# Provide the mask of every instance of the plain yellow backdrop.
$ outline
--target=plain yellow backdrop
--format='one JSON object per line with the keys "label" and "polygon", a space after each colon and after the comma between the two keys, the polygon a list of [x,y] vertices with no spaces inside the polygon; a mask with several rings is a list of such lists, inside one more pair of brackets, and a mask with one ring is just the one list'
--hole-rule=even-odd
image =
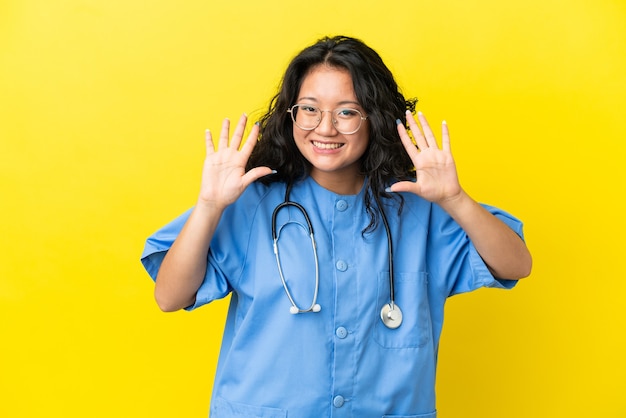
{"label": "plain yellow backdrop", "polygon": [[484,290],[449,299],[439,359],[438,406],[441,417],[626,417],[625,235],[626,3],[622,0],[459,0],[266,2],[262,1],[1,0],[0,15],[0,417],[205,417],[207,412],[226,305],[224,300],[192,313],[162,314],[152,300],[152,284],[139,263],[145,237],[194,203],[199,184],[205,128],[219,129],[222,118],[262,114],[288,62],[300,49],[326,34],[345,34],[362,38],[379,52],[395,74],[406,96],[420,98],[419,107],[433,123],[447,119],[463,186],[478,200],[502,207],[524,220],[527,239],[535,260],[533,275],[511,292]]}

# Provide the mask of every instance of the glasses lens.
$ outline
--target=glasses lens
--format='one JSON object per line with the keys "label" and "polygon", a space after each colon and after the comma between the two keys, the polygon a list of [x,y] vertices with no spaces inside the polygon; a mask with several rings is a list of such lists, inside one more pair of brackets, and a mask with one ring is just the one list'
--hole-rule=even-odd
{"label": "glasses lens", "polygon": [[317,127],[321,119],[321,111],[317,108],[313,106],[307,105],[295,105],[292,109],[291,113],[293,121],[299,128],[307,130],[311,130]]}
{"label": "glasses lens", "polygon": [[333,111],[333,121],[336,128],[340,133],[347,134],[356,132],[360,127],[362,120],[362,115],[358,110],[350,108],[342,108]]}

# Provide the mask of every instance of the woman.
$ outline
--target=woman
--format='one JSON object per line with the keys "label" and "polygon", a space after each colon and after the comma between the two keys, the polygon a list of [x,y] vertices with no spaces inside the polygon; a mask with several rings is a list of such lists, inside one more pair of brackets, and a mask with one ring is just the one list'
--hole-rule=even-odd
{"label": "woman", "polygon": [[[242,115],[231,138],[229,120],[223,122],[217,149],[208,130],[200,194],[196,206],[148,239],[141,261],[156,282],[155,299],[163,311],[195,308],[232,294],[211,403],[211,417],[321,417],[326,416],[369,417],[436,417],[434,386],[437,351],[443,320],[443,308],[447,296],[484,287],[509,288],[531,272],[531,257],[521,237],[521,222],[498,209],[477,204],[459,185],[446,123],[442,124],[442,148],[438,144],[424,116],[418,112],[419,127],[412,113],[416,101],[406,101],[393,77],[376,52],[355,38],[337,37],[320,40],[297,55],[286,70],[280,90],[271,103],[268,113],[253,128],[239,151],[248,118]],[[402,120],[406,121],[413,135],[412,141]]]}

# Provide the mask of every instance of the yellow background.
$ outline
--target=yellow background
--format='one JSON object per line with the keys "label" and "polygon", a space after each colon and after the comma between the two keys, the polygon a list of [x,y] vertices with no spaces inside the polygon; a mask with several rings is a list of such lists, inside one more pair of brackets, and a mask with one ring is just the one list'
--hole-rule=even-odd
{"label": "yellow background", "polygon": [[442,340],[437,386],[440,417],[626,417],[625,224],[626,3],[622,0],[571,0],[305,1],[266,2],[262,1],[1,0],[0,15],[0,417],[206,417],[226,305],[222,301],[192,313],[161,314],[152,300],[152,284],[138,261],[145,237],[195,202],[203,153],[204,128],[218,130],[223,117],[237,118],[243,111],[258,116],[265,108],[291,56],[324,34],[346,34],[362,38],[379,52],[396,75],[406,95],[420,97],[420,108],[432,122],[448,120],[462,183],[476,199],[502,207],[523,219],[535,263],[533,275],[511,292],[484,290],[450,299]]}

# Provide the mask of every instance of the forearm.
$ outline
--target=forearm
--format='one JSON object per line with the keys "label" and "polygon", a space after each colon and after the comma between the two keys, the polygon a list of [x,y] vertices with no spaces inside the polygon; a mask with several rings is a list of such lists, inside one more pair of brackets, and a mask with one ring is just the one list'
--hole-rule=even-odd
{"label": "forearm", "polygon": [[189,218],[164,259],[157,275],[155,287],[155,299],[160,308],[164,311],[175,311],[191,305],[195,302],[195,297],[206,273],[209,245],[221,216],[222,210],[196,206],[192,211]]}
{"label": "forearm", "polygon": [[519,279],[530,275],[532,263],[532,258],[523,240],[509,227],[462,191],[456,198],[439,203],[441,207],[448,212],[465,231],[480,255],[495,276],[502,279]]}

